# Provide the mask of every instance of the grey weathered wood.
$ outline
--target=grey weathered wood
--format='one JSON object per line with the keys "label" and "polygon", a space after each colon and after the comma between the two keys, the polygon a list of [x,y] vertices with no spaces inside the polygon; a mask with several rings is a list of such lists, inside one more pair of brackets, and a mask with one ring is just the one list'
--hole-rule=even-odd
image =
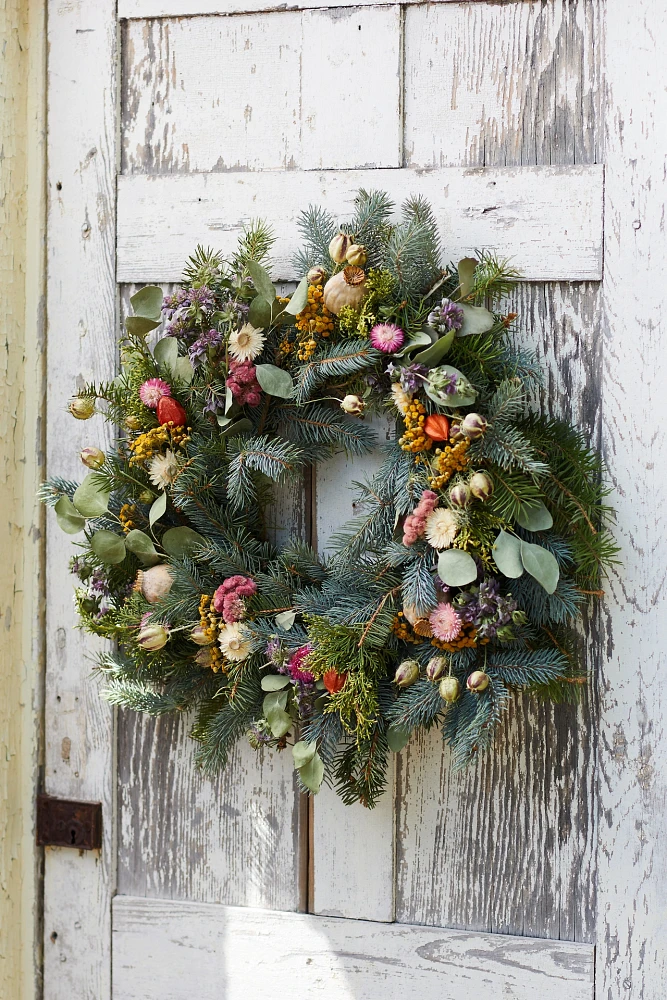
{"label": "grey weathered wood", "polygon": [[664,575],[667,558],[665,523],[665,431],[667,408],[664,181],[667,123],[664,41],[667,31],[667,10],[661,0],[639,0],[631,5],[605,3],[605,37],[608,97],[605,115],[608,174],[605,201],[605,236],[603,418],[603,449],[615,491],[621,564],[611,573],[603,618],[605,629],[600,687],[601,705],[599,766],[600,844],[596,979],[600,1000],[658,1000],[665,995],[667,972],[665,889],[667,883],[666,790],[667,760],[667,703],[663,671],[666,628]]}
{"label": "grey weathered wood", "polygon": [[[86,7],[85,17],[79,5],[48,3],[48,112],[47,327],[48,390],[46,414],[47,473],[81,480],[87,470],[80,464],[79,451],[85,445],[105,445],[109,440],[101,417],[78,423],[66,410],[70,395],[88,381],[112,377],[115,363],[115,306],[116,28],[114,3],[104,0]],[[101,851],[80,853],[69,849],[46,849],[44,873],[44,1000],[64,1000],[75,997],[111,1000],[110,903],[114,887],[113,766],[113,712],[99,697],[99,685],[91,676],[91,656],[101,645],[74,628],[73,581],[67,566],[74,552],[72,537],[61,532],[51,511],[47,517],[46,610],[47,655],[44,722],[44,783],[47,793],[67,798],[101,801],[103,810],[103,845]]]}
{"label": "grey weathered wood", "polygon": [[[118,13],[119,18],[147,18],[167,16],[192,16],[204,14],[230,15],[306,9],[339,8],[344,10],[386,5],[386,0],[339,0],[335,3],[331,0],[263,0],[119,0]],[[404,4],[424,3],[428,0],[404,0]],[[436,3],[455,3],[459,0],[430,0]],[[481,0],[469,0],[474,3]]]}
{"label": "grey weathered wood", "polygon": [[114,1000],[189,1000],[195,996],[204,1000],[244,1000],[249,995],[286,995],[297,990],[301,997],[343,1000],[399,1000],[478,1000],[482,997],[515,1000],[593,1000],[593,948],[587,945],[505,936],[292,914],[277,915],[263,910],[115,897],[113,914]]}

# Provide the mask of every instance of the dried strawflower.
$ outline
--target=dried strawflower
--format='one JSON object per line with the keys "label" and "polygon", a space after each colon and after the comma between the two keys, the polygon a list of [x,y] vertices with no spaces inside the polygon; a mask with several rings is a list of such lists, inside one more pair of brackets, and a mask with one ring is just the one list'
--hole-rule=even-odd
{"label": "dried strawflower", "polygon": [[222,627],[219,632],[219,645],[222,652],[226,659],[231,661],[238,662],[247,658],[251,651],[251,646],[250,635],[247,629],[237,623],[231,623]]}
{"label": "dried strawflower", "polygon": [[233,332],[230,337],[229,344],[229,352],[234,359],[241,362],[251,361],[258,357],[262,350],[265,342],[265,337],[261,329],[253,327],[250,323],[246,323],[238,330]]}
{"label": "dried strawflower", "polygon": [[447,508],[437,508],[426,518],[425,531],[425,537],[432,547],[438,549],[445,549],[450,547],[456,536],[458,529],[458,520],[454,512]]}
{"label": "dried strawflower", "polygon": [[374,326],[370,331],[369,338],[371,345],[375,348],[385,353],[393,353],[401,348],[405,339],[404,331],[399,327],[392,323],[381,323]]}
{"label": "dried strawflower", "polygon": [[142,403],[151,409],[156,410],[159,402],[162,397],[171,397],[171,386],[163,380],[159,378],[153,378],[144,382],[139,389],[139,395]]}
{"label": "dried strawflower", "polygon": [[445,642],[450,642],[456,639],[460,635],[462,628],[462,622],[460,617],[451,604],[442,602],[430,613],[429,618],[434,637]]}

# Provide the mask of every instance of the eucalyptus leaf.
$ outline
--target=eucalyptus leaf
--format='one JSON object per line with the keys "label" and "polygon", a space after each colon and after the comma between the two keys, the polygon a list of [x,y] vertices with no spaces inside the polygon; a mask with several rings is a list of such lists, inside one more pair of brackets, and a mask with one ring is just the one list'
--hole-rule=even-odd
{"label": "eucalyptus leaf", "polygon": [[441,552],[438,561],[438,574],[443,583],[449,586],[463,586],[476,580],[478,573],[477,565],[470,554],[460,549],[449,549]]}
{"label": "eucalyptus leaf", "polygon": [[256,377],[262,389],[268,394],[277,397],[287,399],[291,398],[293,391],[293,379],[289,372],[270,364],[262,364],[256,366]]}
{"label": "eucalyptus leaf", "polygon": [[406,728],[398,726],[390,726],[387,731],[387,743],[391,751],[395,753],[399,752],[405,747],[409,740],[410,736],[410,731]]}
{"label": "eucalyptus leaf", "polygon": [[163,294],[162,290],[159,286],[151,285],[147,285],[134,294],[130,299],[130,303],[135,317],[141,317],[146,318],[160,322],[163,302]]}
{"label": "eucalyptus leaf", "polygon": [[248,320],[252,326],[258,329],[265,329],[270,326],[272,319],[272,306],[261,295],[257,295],[250,303],[248,315]]}
{"label": "eucalyptus leaf", "polygon": [[153,320],[145,317],[137,316],[131,316],[126,318],[125,322],[125,326],[128,332],[136,336],[144,337],[150,332],[160,326],[160,320]]}
{"label": "eucalyptus leaf", "polygon": [[427,347],[433,344],[438,340],[434,330],[430,332],[426,329],[415,332],[399,351],[395,352],[395,357],[402,357],[419,348]]}
{"label": "eucalyptus leaf", "polygon": [[284,690],[278,690],[267,693],[263,700],[263,711],[265,715],[272,710],[276,708],[283,710],[286,708],[288,696],[289,692]]}
{"label": "eucalyptus leaf", "polygon": [[90,472],[85,478],[75,492],[72,499],[74,506],[80,514],[86,517],[97,517],[107,513],[110,494],[99,485],[99,480],[95,473]]}
{"label": "eucalyptus leaf", "polygon": [[261,680],[261,687],[264,692],[275,692],[287,687],[290,682],[290,678],[285,675],[264,675]]}
{"label": "eucalyptus leaf", "polygon": [[103,529],[94,533],[90,542],[91,548],[96,555],[104,562],[110,564],[116,564],[122,562],[126,555],[126,547],[124,538],[108,530]]}
{"label": "eucalyptus leaf", "polygon": [[550,529],[553,525],[553,517],[542,501],[537,504],[529,506],[524,505],[520,507],[516,517],[516,520],[519,525],[527,530],[534,532],[546,530]]}
{"label": "eucalyptus leaf", "polygon": [[559,569],[557,561],[553,554],[543,547],[532,543],[521,541],[521,558],[526,571],[537,580],[547,593],[553,594],[558,584],[559,576]]}
{"label": "eucalyptus leaf", "polygon": [[85,526],[85,518],[80,514],[66,495],[62,495],[54,507],[59,527],[68,534],[78,534]]}
{"label": "eucalyptus leaf", "polygon": [[178,358],[178,343],[175,337],[162,337],[155,345],[153,352],[154,357],[160,368],[172,371]]}
{"label": "eucalyptus leaf", "polygon": [[301,740],[295,743],[292,749],[293,758],[295,767],[299,769],[310,762],[314,757],[317,751],[317,745],[316,741],[309,742]]}
{"label": "eucalyptus leaf", "polygon": [[225,396],[225,415],[227,415],[231,409],[234,404],[234,398],[232,393],[229,387],[226,387]]}
{"label": "eucalyptus leaf", "polygon": [[521,542],[517,537],[501,530],[496,539],[492,551],[494,560],[501,573],[508,578],[518,578],[523,574],[524,566],[521,556]]}
{"label": "eucalyptus leaf", "polygon": [[308,303],[308,289],[309,285],[307,276],[303,277],[291,297],[284,311],[293,316],[295,316],[302,312]]}
{"label": "eucalyptus leaf", "polygon": [[280,738],[288,733],[292,725],[292,719],[285,711],[277,706],[266,712],[265,717],[274,738]]}
{"label": "eucalyptus leaf", "polygon": [[275,624],[285,631],[289,631],[293,625],[297,614],[293,611],[285,611],[275,616]]}
{"label": "eucalyptus leaf", "polygon": [[161,557],[157,552],[154,546],[152,539],[145,533],[137,529],[132,529],[127,535],[125,539],[126,548],[140,559],[144,565],[150,566],[160,562]]}
{"label": "eucalyptus leaf", "polygon": [[191,555],[197,546],[205,544],[205,540],[202,536],[192,529],[186,526],[179,526],[167,530],[162,538],[162,545],[166,552],[173,557],[178,558]]}
{"label": "eucalyptus leaf", "polygon": [[176,379],[188,385],[190,385],[194,376],[194,369],[188,357],[184,356],[180,356],[176,361],[172,367],[172,372]]}
{"label": "eucalyptus leaf", "polygon": [[324,765],[317,751],[312,759],[298,770],[302,782],[309,790],[315,794],[320,790],[324,775]]}
{"label": "eucalyptus leaf", "polygon": [[456,330],[450,330],[427,349],[416,354],[413,360],[430,368],[435,367],[448,353],[454,341],[456,334]]}
{"label": "eucalyptus leaf", "polygon": [[444,376],[454,376],[468,388],[449,394],[437,391],[437,381],[434,385],[429,381],[424,383],[426,394],[440,407],[449,409],[473,404],[477,396],[477,392],[464,375],[455,367],[448,365],[441,365],[428,377],[437,379],[438,375],[442,372]]}
{"label": "eucalyptus leaf", "polygon": [[255,261],[248,261],[246,265],[248,272],[253,280],[254,285],[259,295],[271,306],[276,298],[276,290],[268,273],[260,264]]}
{"label": "eucalyptus leaf", "polygon": [[465,298],[472,293],[474,286],[474,273],[478,265],[477,259],[467,257],[459,261],[458,266],[459,288],[460,298]]}
{"label": "eucalyptus leaf", "polygon": [[230,435],[234,436],[253,431],[253,425],[249,418],[244,417],[237,420],[231,420],[226,424],[221,426],[220,437],[224,437]]}
{"label": "eucalyptus leaf", "polygon": [[165,514],[167,506],[167,497],[166,492],[162,492],[152,504],[149,513],[149,524],[151,529],[155,523]]}
{"label": "eucalyptus leaf", "polygon": [[478,306],[474,306],[464,303],[457,303],[463,311],[463,324],[457,335],[460,337],[481,334],[487,332],[493,328],[496,322],[492,313],[484,307]]}

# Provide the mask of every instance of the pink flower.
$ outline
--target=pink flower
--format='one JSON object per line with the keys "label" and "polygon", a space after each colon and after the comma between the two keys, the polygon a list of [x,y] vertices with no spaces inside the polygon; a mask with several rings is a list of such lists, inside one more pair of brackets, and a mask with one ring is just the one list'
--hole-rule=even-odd
{"label": "pink flower", "polygon": [[426,520],[438,504],[438,498],[436,493],[431,490],[424,490],[417,506],[412,513],[405,518],[404,526],[403,545],[408,546],[414,544],[418,539],[424,535],[426,524]]}
{"label": "pink flower", "polygon": [[146,381],[139,387],[139,395],[142,402],[152,410],[156,410],[160,399],[166,396],[171,396],[171,386],[159,378],[154,378]]}
{"label": "pink flower", "polygon": [[292,680],[304,683],[313,683],[315,679],[313,673],[302,668],[313,648],[311,644],[306,644],[295,651],[290,658],[287,664],[289,675]]}
{"label": "pink flower", "polygon": [[434,636],[438,639],[444,642],[450,642],[456,639],[460,635],[462,628],[462,622],[460,617],[450,603],[439,603],[429,616],[429,620]]}
{"label": "pink flower", "polygon": [[249,597],[255,594],[257,590],[257,584],[250,578],[240,575],[236,575],[226,579],[215,591],[212,602],[214,608],[222,617],[226,624],[233,624],[239,621],[244,617],[245,611],[244,597]]}
{"label": "pink flower", "polygon": [[405,335],[403,330],[395,324],[387,323],[382,323],[374,326],[371,330],[369,336],[370,341],[373,347],[385,353],[392,353],[398,350],[403,344],[405,339]]}

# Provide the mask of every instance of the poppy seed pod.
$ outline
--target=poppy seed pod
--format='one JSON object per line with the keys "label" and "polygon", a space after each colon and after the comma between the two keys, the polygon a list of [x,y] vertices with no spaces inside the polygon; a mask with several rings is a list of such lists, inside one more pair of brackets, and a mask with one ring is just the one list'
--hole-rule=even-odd
{"label": "poppy seed pod", "polygon": [[87,420],[95,413],[95,402],[94,398],[88,397],[76,397],[69,403],[69,411],[77,420]]}
{"label": "poppy seed pod", "polygon": [[484,501],[488,499],[493,494],[493,482],[489,476],[483,472],[476,472],[470,478],[468,484],[471,494],[477,499]]}
{"label": "poppy seed pod", "polygon": [[148,651],[155,651],[159,650],[165,646],[169,638],[169,631],[164,625],[158,624],[148,624],[139,633],[137,641],[142,648]]}
{"label": "poppy seed pod", "polygon": [[439,692],[441,697],[446,703],[451,704],[457,700],[460,694],[460,683],[456,677],[452,676],[448,676],[441,679],[439,686]]}
{"label": "poppy seed pod", "polygon": [[468,690],[478,693],[483,691],[488,687],[490,680],[489,676],[485,672],[477,670],[470,674],[466,683]]}
{"label": "poppy seed pod", "polygon": [[470,491],[467,485],[463,483],[457,483],[449,492],[449,499],[454,506],[462,508],[466,506],[470,500]]}
{"label": "poppy seed pod", "polygon": [[350,394],[344,397],[340,404],[341,409],[345,412],[349,414],[355,415],[363,413],[365,406],[364,402],[358,395]]}
{"label": "poppy seed pod", "polygon": [[477,413],[468,413],[462,421],[460,430],[464,437],[470,440],[475,440],[481,438],[486,431],[488,426],[486,418]]}
{"label": "poppy seed pod", "polygon": [[441,656],[435,656],[430,659],[426,667],[426,676],[430,681],[434,682],[440,679],[444,673],[447,667],[447,663],[445,658]]}
{"label": "poppy seed pod", "polygon": [[104,452],[100,449],[93,446],[88,446],[81,450],[80,456],[82,463],[87,467],[94,470],[99,470],[104,465],[105,457]]}
{"label": "poppy seed pod", "polygon": [[350,247],[354,245],[352,236],[342,233],[338,233],[331,241],[329,245],[329,253],[333,261],[338,264],[343,264],[346,260],[347,254]]}
{"label": "poppy seed pod", "polygon": [[316,266],[309,269],[307,273],[308,285],[318,285],[323,283],[327,275],[327,273],[323,267],[319,266]]}
{"label": "poppy seed pod", "polygon": [[364,246],[356,244],[352,244],[347,250],[346,259],[349,264],[360,267],[364,266],[367,260],[367,254]]}
{"label": "poppy seed pod", "polygon": [[405,660],[399,664],[395,672],[394,681],[399,688],[403,688],[408,687],[415,683],[419,678],[420,670],[418,662],[414,660]]}
{"label": "poppy seed pod", "polygon": [[135,589],[140,591],[148,603],[154,604],[169,592],[173,584],[173,577],[169,568],[166,564],[159,564],[144,570],[140,570],[137,574]]}

